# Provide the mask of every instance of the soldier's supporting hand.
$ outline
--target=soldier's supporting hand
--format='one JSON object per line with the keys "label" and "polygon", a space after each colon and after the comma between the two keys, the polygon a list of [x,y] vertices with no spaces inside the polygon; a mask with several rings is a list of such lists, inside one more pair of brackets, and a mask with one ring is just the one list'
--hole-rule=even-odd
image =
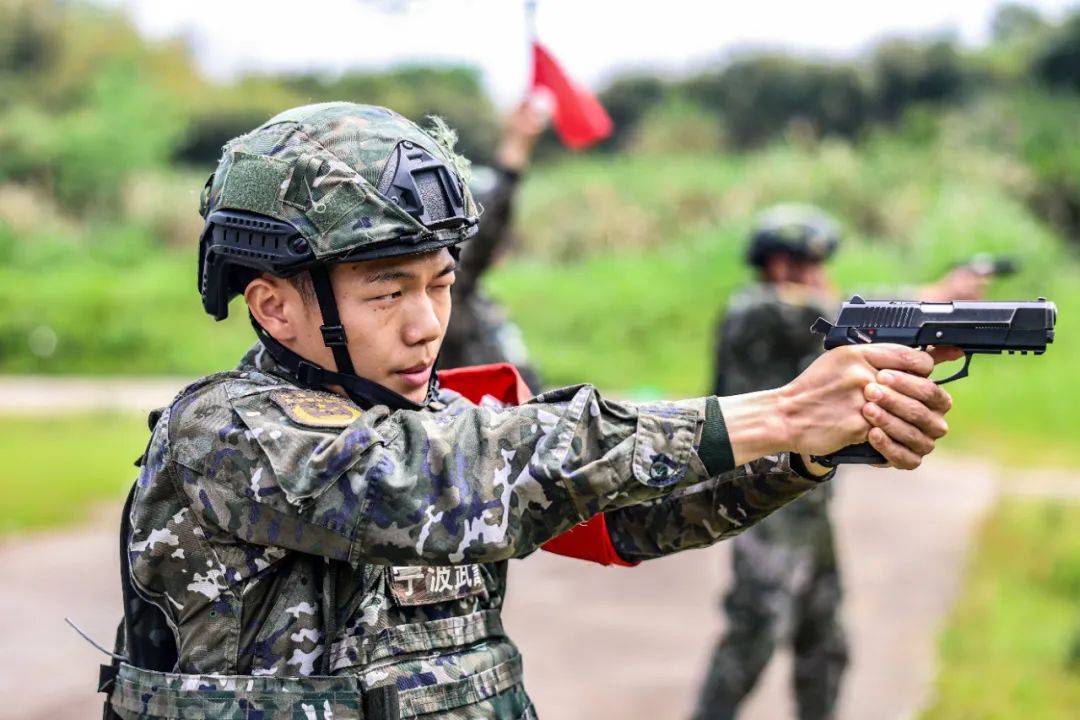
{"label": "soldier's supporting hand", "polygon": [[889,344],[841,347],[825,353],[793,381],[778,389],[720,399],[720,403],[737,464],[785,450],[801,453],[808,466],[824,474],[825,468],[811,464],[808,456],[829,454],[846,446],[867,441],[884,456],[891,467],[914,470],[948,430],[944,417],[953,403],[948,393],[928,378],[936,362],[959,358],[959,351],[943,348],[930,352]]}
{"label": "soldier's supporting hand", "polygon": [[937,281],[919,289],[918,295],[920,300],[931,302],[970,301],[976,301],[984,298],[989,285],[993,277],[987,274],[981,274],[969,266],[965,265],[953,269]]}

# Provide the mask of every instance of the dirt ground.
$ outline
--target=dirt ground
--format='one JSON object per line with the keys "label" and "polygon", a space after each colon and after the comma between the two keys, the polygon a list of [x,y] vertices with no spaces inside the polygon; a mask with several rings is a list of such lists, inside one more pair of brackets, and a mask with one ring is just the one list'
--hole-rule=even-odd
{"label": "dirt ground", "polygon": [[[715,548],[687,553],[630,569],[604,568],[541,553],[514,564],[505,622],[525,656],[526,682],[543,717],[564,720],[686,718],[721,620],[716,603],[728,579],[729,551],[723,542]],[[993,469],[970,461],[935,457],[921,470],[908,475],[853,467],[840,479],[835,510],[847,590],[845,611],[854,656],[843,690],[842,718],[909,718],[926,702],[933,677],[936,633],[958,589],[971,529],[993,499],[996,485]],[[0,720],[80,720],[99,716],[100,698],[92,692],[101,655],[62,622],[68,616],[105,645],[110,644],[119,612],[117,540],[118,501],[81,529],[3,541],[0,551],[0,681]],[[790,658],[785,652],[772,664],[743,716],[749,720],[791,717]]]}

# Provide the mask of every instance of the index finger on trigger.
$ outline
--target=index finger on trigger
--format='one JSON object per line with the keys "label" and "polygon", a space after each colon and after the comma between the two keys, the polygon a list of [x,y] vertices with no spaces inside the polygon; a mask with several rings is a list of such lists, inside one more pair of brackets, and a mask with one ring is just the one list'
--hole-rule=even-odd
{"label": "index finger on trigger", "polygon": [[882,344],[860,345],[854,347],[862,352],[864,358],[874,367],[879,370],[897,370],[925,377],[929,376],[934,366],[934,361],[930,354],[917,349],[895,344],[884,343]]}
{"label": "index finger on trigger", "polygon": [[964,350],[954,346],[943,345],[941,346],[930,346],[927,351],[934,359],[935,364],[959,359],[964,356]]}

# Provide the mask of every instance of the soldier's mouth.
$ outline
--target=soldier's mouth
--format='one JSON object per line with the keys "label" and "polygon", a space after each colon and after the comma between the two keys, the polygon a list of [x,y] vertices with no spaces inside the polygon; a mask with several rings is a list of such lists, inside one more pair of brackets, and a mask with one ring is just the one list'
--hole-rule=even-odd
{"label": "soldier's mouth", "polygon": [[415,388],[426,386],[429,380],[432,367],[432,363],[423,363],[401,370],[394,372],[400,378],[401,378],[405,385]]}

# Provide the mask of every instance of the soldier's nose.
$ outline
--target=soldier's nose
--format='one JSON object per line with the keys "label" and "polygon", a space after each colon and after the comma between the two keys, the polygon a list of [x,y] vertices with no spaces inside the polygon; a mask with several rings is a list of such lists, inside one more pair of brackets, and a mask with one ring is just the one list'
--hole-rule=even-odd
{"label": "soldier's nose", "polygon": [[417,301],[403,329],[403,339],[407,345],[419,345],[437,340],[441,332],[441,324],[433,304],[430,299],[426,297]]}

